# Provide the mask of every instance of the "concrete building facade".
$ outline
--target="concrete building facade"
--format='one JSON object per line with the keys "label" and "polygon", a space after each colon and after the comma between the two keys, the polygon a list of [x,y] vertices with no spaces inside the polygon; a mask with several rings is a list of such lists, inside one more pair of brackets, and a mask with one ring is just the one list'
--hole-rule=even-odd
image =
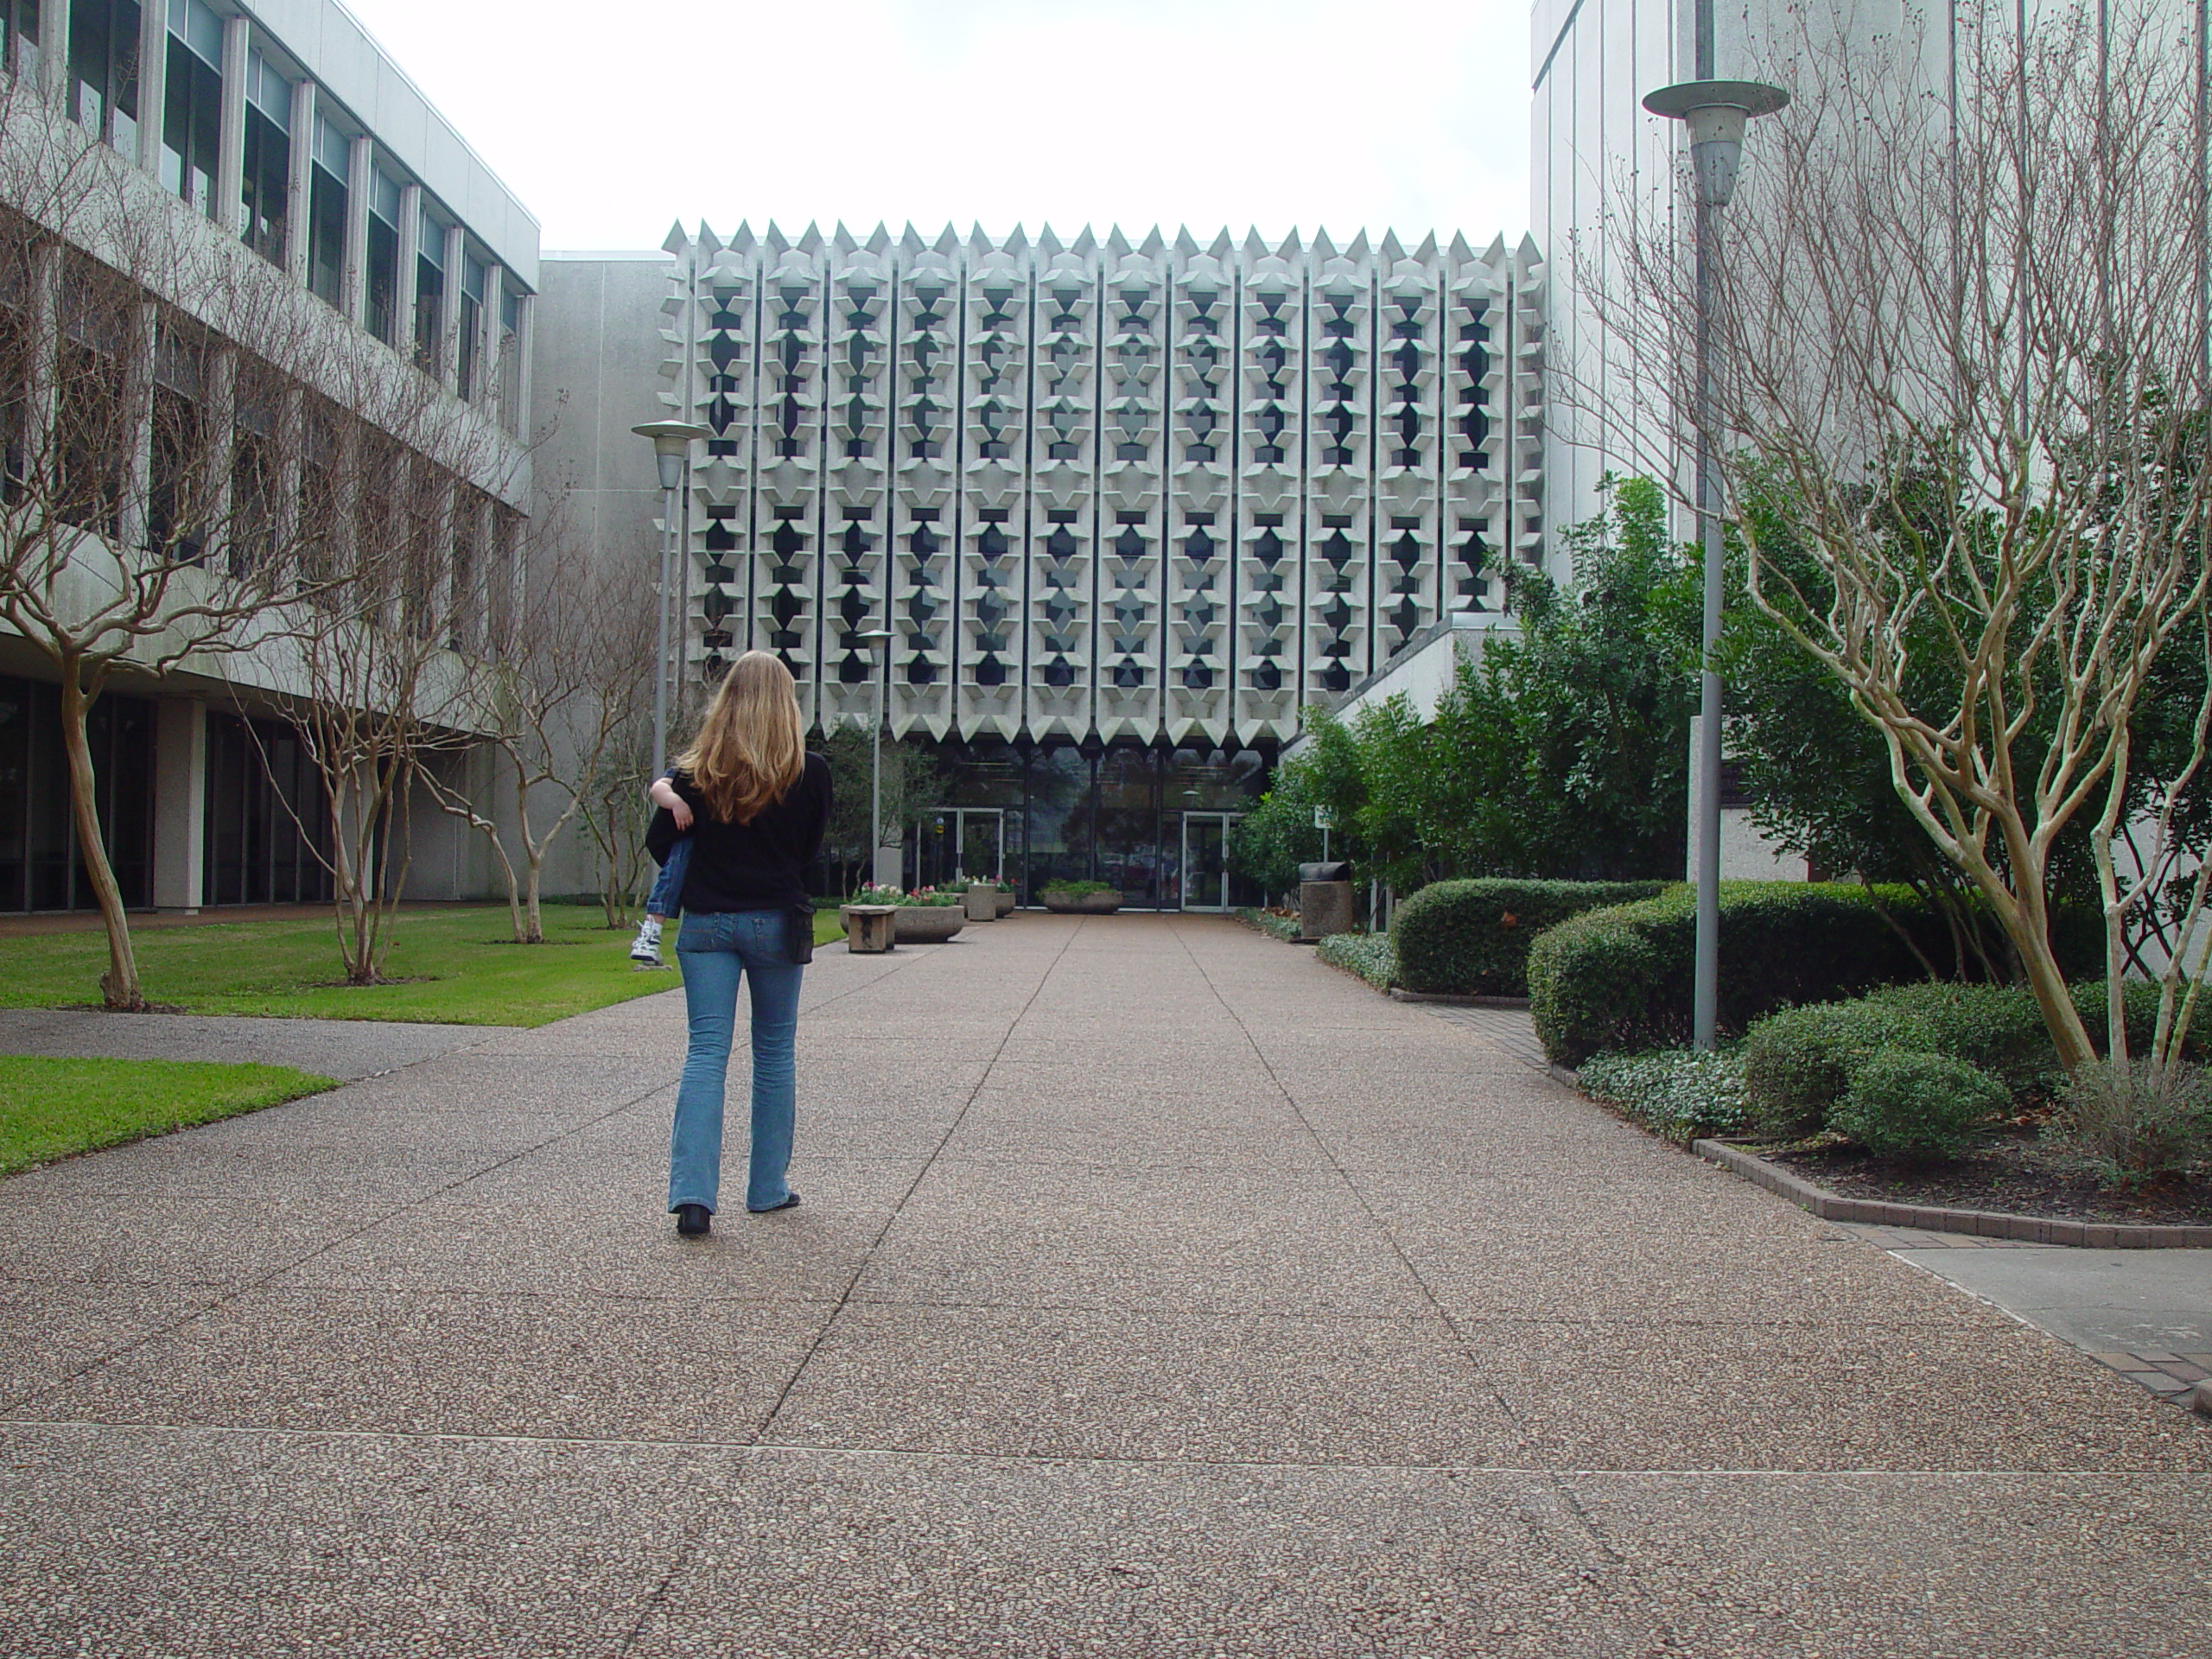
{"label": "concrete building facade", "polygon": [[[140,415],[114,433],[115,511],[86,527],[80,564],[154,558],[213,568],[248,556],[242,546],[202,545],[165,517],[164,469],[221,473],[204,517],[237,527],[238,491],[265,490],[276,518],[311,512],[318,444],[397,446],[391,462],[440,494],[439,545],[422,550],[416,576],[461,646],[517,578],[531,499],[530,370],[539,239],[534,219],[342,7],[327,0],[45,0],[0,9],[0,167],[11,183],[0,209],[36,220],[36,173],[59,156],[116,199],[121,220],[159,229],[177,259],[213,277],[165,286],[153,270],[135,308],[144,334],[122,347],[59,332],[60,353],[10,354],[8,398],[33,411],[28,444],[79,354],[113,363]],[[160,640],[120,662],[92,718],[102,815],[126,905],[192,910],[207,904],[320,899],[329,888],[315,847],[317,780],[279,713],[307,693],[293,655],[275,648],[164,661]],[[82,908],[91,904],[69,817],[51,658],[0,624],[0,911]],[[114,263],[111,249],[87,245],[65,213],[10,238],[34,251],[0,308],[30,321],[70,305],[70,273]],[[465,827],[418,810],[409,892],[429,898],[484,891],[489,862]],[[447,440],[437,454],[416,452],[353,392],[399,386]],[[264,327],[300,346],[281,385],[237,338],[238,296],[251,290]],[[164,446],[185,429],[206,454],[181,461]],[[372,518],[376,500],[348,498],[347,512]]]}

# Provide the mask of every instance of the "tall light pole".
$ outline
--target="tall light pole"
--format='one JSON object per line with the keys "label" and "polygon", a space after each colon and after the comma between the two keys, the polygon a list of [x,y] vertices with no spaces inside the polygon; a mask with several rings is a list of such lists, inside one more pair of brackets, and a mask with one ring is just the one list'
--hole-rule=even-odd
{"label": "tall light pole", "polygon": [[1719,963],[1719,884],[1722,682],[1714,664],[1723,613],[1723,545],[1720,483],[1714,430],[1716,414],[1712,312],[1713,286],[1719,262],[1720,211],[1732,197],[1748,119],[1777,111],[1789,102],[1785,90],[1756,82],[1706,79],[1675,84],[1646,95],[1642,103],[1647,111],[1688,124],[1698,206],[1694,233],[1696,298],[1696,486],[1703,552],[1703,664],[1696,747],[1691,769],[1697,785],[1695,844],[1698,868],[1693,1028],[1694,1046],[1709,1051],[1716,1046]]}
{"label": "tall light pole", "polygon": [[885,721],[888,673],[888,643],[895,636],[887,629],[879,627],[863,631],[854,637],[868,644],[871,654],[871,676],[875,687],[874,710],[871,735],[871,821],[870,880],[880,881],[881,818],[880,804],[880,738]]}
{"label": "tall light pole", "polygon": [[659,563],[652,772],[657,778],[666,767],[666,738],[669,688],[676,672],[671,662],[671,609],[675,601],[672,575],[676,562],[677,498],[692,442],[713,438],[714,431],[704,426],[671,419],[636,425],[632,430],[652,442],[664,499],[664,524]]}

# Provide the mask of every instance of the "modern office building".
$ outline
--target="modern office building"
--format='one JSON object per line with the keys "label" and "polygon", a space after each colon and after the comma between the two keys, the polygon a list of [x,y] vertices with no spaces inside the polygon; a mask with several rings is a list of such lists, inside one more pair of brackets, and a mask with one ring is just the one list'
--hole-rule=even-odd
{"label": "modern office building", "polygon": [[682,499],[690,668],[702,678],[747,648],[782,653],[817,728],[871,721],[880,689],[891,733],[936,745],[956,779],[952,807],[914,843],[912,877],[1004,873],[1027,890],[1049,877],[1109,879],[1134,906],[1224,906],[1221,835],[1312,702],[1338,701],[1458,615],[1498,608],[1503,562],[1541,553],[1543,267],[1533,246],[1259,238],[968,234],[711,232],[672,234],[663,259],[557,255],[548,261],[537,384],[568,411],[541,464],[569,483],[578,518],[638,555],[655,502],[649,458],[630,424],[668,416],[703,425]]}
{"label": "modern office building", "polygon": [[[328,0],[13,0],[0,8],[0,211],[36,216],[38,168],[63,156],[88,188],[116,191],[123,220],[169,237],[179,264],[221,272],[225,258],[257,259],[283,281],[168,285],[149,270],[131,328],[111,340],[64,321],[44,352],[8,359],[23,372],[0,402],[37,414],[86,366],[144,392],[99,464],[117,478],[113,506],[84,529],[128,554],[221,562],[243,550],[197,546],[165,519],[164,471],[181,464],[168,445],[177,431],[233,461],[219,518],[236,526],[238,495],[263,492],[274,516],[308,511],[319,435],[334,445],[408,442],[406,434],[357,430],[375,422],[346,391],[418,375],[467,475],[444,475],[451,456],[403,453],[394,461],[443,492],[442,544],[423,549],[412,578],[462,634],[470,605],[512,582],[532,486],[525,435],[539,232],[531,215],[342,8]],[[179,663],[157,677],[143,671],[154,645],[118,670],[92,716],[103,813],[126,905],[174,906],[320,898],[328,880],[309,846],[321,787],[290,728],[270,717],[304,690],[278,650]],[[51,660],[0,625],[0,912],[86,907],[62,759]],[[86,245],[63,214],[9,240],[32,251],[0,284],[0,321],[72,317],[72,283],[115,250]],[[225,327],[236,294],[274,289],[328,373],[274,387]],[[410,893],[433,897],[484,892],[489,871],[474,835],[432,812],[416,812]],[[298,417],[308,434],[270,476],[278,430]],[[364,497],[350,511],[372,518],[378,503]]]}

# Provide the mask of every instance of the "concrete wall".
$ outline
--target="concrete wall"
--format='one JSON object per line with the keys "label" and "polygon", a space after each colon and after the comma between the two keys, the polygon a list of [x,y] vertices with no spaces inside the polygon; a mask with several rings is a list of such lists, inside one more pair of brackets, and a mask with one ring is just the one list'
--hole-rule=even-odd
{"label": "concrete wall", "polygon": [[601,562],[631,563],[648,580],[658,556],[661,499],[651,445],[630,429],[667,416],[656,395],[665,346],[658,331],[669,283],[664,253],[566,253],[545,255],[537,312],[532,371],[532,429],[549,433],[536,457],[541,511],[561,513],[563,530]]}

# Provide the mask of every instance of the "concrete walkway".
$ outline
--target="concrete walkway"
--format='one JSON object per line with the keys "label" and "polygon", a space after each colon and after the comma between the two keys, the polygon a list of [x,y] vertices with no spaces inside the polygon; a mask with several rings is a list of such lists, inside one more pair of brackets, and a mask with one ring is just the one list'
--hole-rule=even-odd
{"label": "concrete walkway", "polygon": [[2212,1429],[2039,1331],[1585,1104],[1476,1031],[1384,1000],[1299,952],[1221,920],[1022,916],[884,958],[825,953],[810,973],[802,1033],[801,1208],[680,1243],[660,1209],[681,1000],[662,995],[485,1044],[273,1110],[0,1182],[0,1651],[11,1655],[1842,1655],[2204,1656],[2212,1591]]}
{"label": "concrete walkway", "polygon": [[115,1014],[92,1008],[36,1009],[0,1009],[0,1054],[74,1058],[208,1061],[283,1065],[349,1082],[514,1034],[516,1027],[381,1021],[163,1014]]}

